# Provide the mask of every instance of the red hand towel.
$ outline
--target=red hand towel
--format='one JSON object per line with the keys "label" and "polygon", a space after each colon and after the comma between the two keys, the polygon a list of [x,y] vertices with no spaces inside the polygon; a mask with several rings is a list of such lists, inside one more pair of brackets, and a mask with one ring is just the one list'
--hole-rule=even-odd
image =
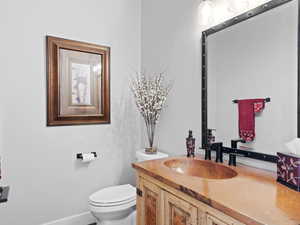
{"label": "red hand towel", "polygon": [[239,114],[239,135],[244,141],[249,142],[253,141],[255,137],[255,113],[260,112],[262,112],[265,106],[265,100],[263,99],[248,99],[244,100],[238,100]]}
{"label": "red hand towel", "polygon": [[254,103],[254,112],[257,113],[262,112],[264,110],[265,106],[265,100],[263,99],[256,99],[256,101]]}

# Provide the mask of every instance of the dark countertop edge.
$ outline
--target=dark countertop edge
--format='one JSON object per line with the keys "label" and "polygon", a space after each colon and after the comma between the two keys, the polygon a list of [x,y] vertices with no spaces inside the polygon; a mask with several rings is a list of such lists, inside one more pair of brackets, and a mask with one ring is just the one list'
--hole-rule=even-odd
{"label": "dark countertop edge", "polygon": [[186,194],[195,199],[213,208],[218,210],[227,215],[239,221],[240,222],[251,225],[266,225],[252,218],[242,214],[239,212],[221,204],[198,193],[188,188],[178,184],[168,179],[154,173],[146,169],[139,166],[138,163],[132,163],[132,167],[137,170],[138,170],[155,179],[156,179],[161,182],[172,187],[181,192]]}

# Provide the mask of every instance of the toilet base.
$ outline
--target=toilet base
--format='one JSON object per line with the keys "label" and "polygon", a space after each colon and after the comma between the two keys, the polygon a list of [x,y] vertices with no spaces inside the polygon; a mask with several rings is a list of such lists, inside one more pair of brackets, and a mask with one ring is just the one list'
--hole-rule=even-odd
{"label": "toilet base", "polygon": [[[130,213],[125,216],[121,218],[117,218],[109,220],[99,220],[97,223],[97,225],[136,225],[136,211],[135,209],[130,212]],[[98,217],[94,215],[97,219]]]}

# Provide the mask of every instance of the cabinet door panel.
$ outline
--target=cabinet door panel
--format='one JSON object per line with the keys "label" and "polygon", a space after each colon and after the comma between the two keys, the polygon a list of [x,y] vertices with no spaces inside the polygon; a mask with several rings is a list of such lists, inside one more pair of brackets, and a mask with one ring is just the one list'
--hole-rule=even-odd
{"label": "cabinet door panel", "polygon": [[141,188],[143,197],[142,198],[141,210],[142,212],[142,221],[140,225],[163,225],[162,220],[163,205],[162,196],[162,191],[160,188],[153,184],[142,179],[141,184]]}
{"label": "cabinet door panel", "polygon": [[197,208],[192,205],[191,204],[168,193],[165,193],[165,225],[197,225]]}

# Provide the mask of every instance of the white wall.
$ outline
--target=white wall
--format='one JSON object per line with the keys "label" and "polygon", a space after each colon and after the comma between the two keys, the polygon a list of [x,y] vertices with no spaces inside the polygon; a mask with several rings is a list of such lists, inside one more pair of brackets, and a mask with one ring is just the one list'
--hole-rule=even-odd
{"label": "white wall", "polygon": [[142,1],[142,68],[149,73],[164,71],[170,80],[174,80],[174,85],[167,102],[167,107],[163,113],[161,119],[156,136],[157,145],[159,149],[173,155],[186,154],[185,139],[188,135],[188,130],[191,129],[195,132],[195,136],[199,145],[200,143],[200,127],[201,123],[200,112],[201,103],[200,98],[200,69],[201,63],[200,36],[200,32],[198,24],[198,6],[200,1],[196,0],[187,0],[183,1],[179,0],[154,0],[148,1]]}
{"label": "white wall", "polygon": [[[133,182],[133,171],[130,164],[134,159],[135,150],[140,147],[139,126],[139,117],[128,88],[128,77],[140,67],[140,0],[93,0],[87,1],[81,0],[65,1],[57,0],[47,1],[31,0],[27,1],[7,0],[2,0],[0,8],[0,21],[1,33],[0,37],[1,93],[0,110],[3,120],[2,127],[1,144],[3,148],[3,178],[1,185],[7,184],[11,185],[11,190],[8,203],[0,206],[0,224],[7,225],[35,225],[88,211],[87,202],[89,194],[103,187],[122,183]],[[75,126],[63,127],[46,127],[46,86],[45,35],[51,35],[99,44],[111,46],[111,106],[112,120],[110,125]],[[75,160],[76,153],[95,151],[99,154],[99,159],[89,165],[83,165]]]}
{"label": "white wall", "polygon": [[209,121],[208,126],[218,129],[216,130],[217,141],[222,141],[226,146],[230,146],[230,140],[238,138],[238,104],[232,104],[232,99],[242,99],[271,97],[271,102],[266,104],[265,110],[261,113],[256,115],[255,122],[256,137],[254,142],[241,145],[252,148],[256,151],[274,155],[279,151],[287,151],[284,144],[297,136],[297,56],[298,8],[297,1],[293,1],[289,3],[231,27],[227,29],[212,35],[208,39],[208,51],[209,55],[208,60],[208,83],[209,87],[208,91],[209,101],[208,107]]}

